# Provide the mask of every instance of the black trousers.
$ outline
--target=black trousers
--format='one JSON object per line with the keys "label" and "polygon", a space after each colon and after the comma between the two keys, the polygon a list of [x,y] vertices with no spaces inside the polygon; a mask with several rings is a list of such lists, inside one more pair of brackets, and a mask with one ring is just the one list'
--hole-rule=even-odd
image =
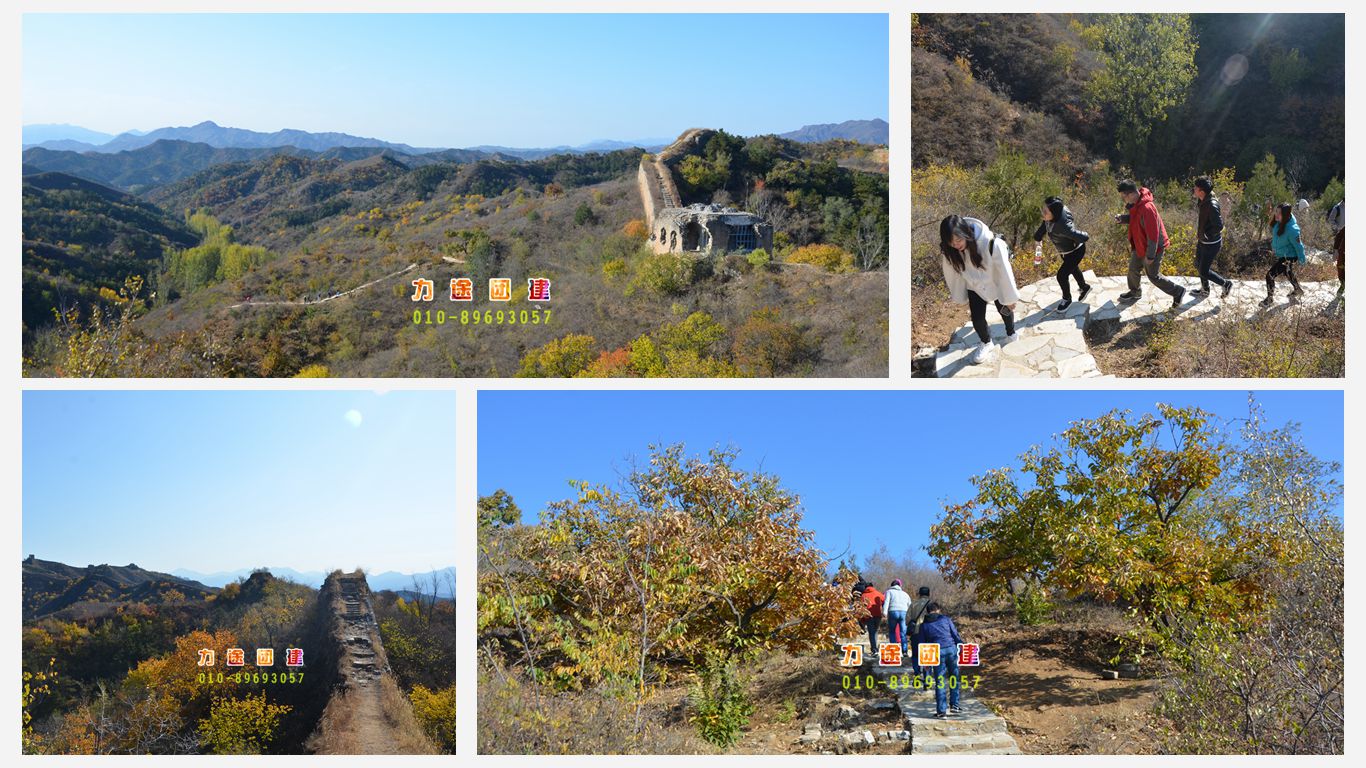
{"label": "black trousers", "polygon": [[1056,277],[1060,286],[1063,298],[1068,301],[1072,299],[1068,278],[1071,277],[1075,279],[1079,290],[1084,290],[1087,286],[1082,272],[1079,266],[1085,255],[1086,245],[1082,244],[1075,250],[1062,256],[1062,264],[1056,273]]}
{"label": "black trousers", "polygon": [[1266,276],[1266,283],[1269,296],[1274,292],[1275,278],[1284,273],[1295,290],[1299,290],[1300,286],[1294,271],[1294,266],[1297,262],[1297,258],[1278,258],[1275,264],[1271,267]]}
{"label": "black trousers", "polygon": [[1201,282],[1202,289],[1208,291],[1211,282],[1221,287],[1227,284],[1228,280],[1212,270],[1212,265],[1220,250],[1222,242],[1210,244],[1202,243],[1197,244],[1196,255],[1196,263]]}
{"label": "black trousers", "polygon": [[[981,342],[986,343],[990,341],[989,325],[986,319],[987,301],[969,289],[968,299],[972,322],[974,328]],[[1001,302],[995,301],[995,306],[1003,321],[1007,335],[1014,334],[1014,318],[1013,311],[1004,306]]]}

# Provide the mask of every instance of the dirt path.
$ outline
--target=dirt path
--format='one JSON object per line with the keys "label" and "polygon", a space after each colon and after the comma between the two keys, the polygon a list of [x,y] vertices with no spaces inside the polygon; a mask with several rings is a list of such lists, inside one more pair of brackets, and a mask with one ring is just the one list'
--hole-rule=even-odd
{"label": "dirt path", "polygon": [[1100,673],[1107,665],[1104,658],[1116,648],[1114,640],[1124,627],[1103,622],[1070,622],[1032,627],[1021,626],[1009,616],[966,617],[959,622],[961,632],[982,644],[983,677],[978,697],[1005,718],[1025,754],[1148,754],[1157,747],[1151,714],[1159,686],[1153,679],[1103,679]]}
{"label": "dirt path", "polygon": [[314,300],[276,301],[248,301],[230,305],[229,309],[260,306],[303,306],[321,304],[337,299],[343,298],[360,291],[403,274],[417,268],[418,263],[412,263],[405,268],[375,279],[344,292]]}

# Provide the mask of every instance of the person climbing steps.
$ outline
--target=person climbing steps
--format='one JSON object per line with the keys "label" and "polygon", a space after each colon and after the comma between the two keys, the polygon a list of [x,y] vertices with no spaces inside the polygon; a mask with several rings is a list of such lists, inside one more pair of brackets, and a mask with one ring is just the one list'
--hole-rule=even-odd
{"label": "person climbing steps", "polygon": [[1266,274],[1267,296],[1261,303],[1264,308],[1274,303],[1275,279],[1284,273],[1293,288],[1289,297],[1294,302],[1304,293],[1294,272],[1295,265],[1304,263],[1306,259],[1299,225],[1293,214],[1293,206],[1288,203],[1282,203],[1271,217],[1272,248],[1276,261]]}
{"label": "person climbing steps", "polygon": [[[1062,293],[1062,299],[1055,310],[1062,313],[1072,304],[1069,277],[1075,279],[1079,290],[1078,301],[1084,301],[1091,290],[1079,266],[1086,253],[1086,243],[1090,236],[1087,232],[1075,228],[1073,215],[1060,197],[1050,196],[1044,200],[1041,212],[1043,221],[1034,234],[1034,239],[1039,245],[1046,234],[1059,252],[1062,262],[1056,274]],[[1040,247],[1036,244],[1036,254],[1040,253]]]}
{"label": "person climbing steps", "polygon": [[941,265],[951,300],[958,304],[968,304],[972,324],[980,343],[970,356],[973,365],[989,362],[995,358],[998,349],[992,339],[986,317],[987,304],[993,302],[1003,322],[1006,335],[1003,341],[1007,343],[1017,340],[1013,310],[1019,295],[1010,261],[1010,250],[1004,240],[995,234],[980,220],[952,214],[942,220],[940,226]]}
{"label": "person climbing steps", "polygon": [[1173,308],[1179,308],[1186,290],[1160,274],[1161,262],[1169,242],[1163,221],[1154,203],[1152,191],[1145,187],[1139,187],[1133,180],[1125,179],[1118,183],[1117,189],[1126,204],[1127,213],[1115,215],[1116,222],[1128,224],[1128,236],[1131,252],[1128,273],[1128,291],[1120,295],[1120,301],[1134,302],[1142,298],[1141,275],[1145,273],[1152,284],[1173,298]]}

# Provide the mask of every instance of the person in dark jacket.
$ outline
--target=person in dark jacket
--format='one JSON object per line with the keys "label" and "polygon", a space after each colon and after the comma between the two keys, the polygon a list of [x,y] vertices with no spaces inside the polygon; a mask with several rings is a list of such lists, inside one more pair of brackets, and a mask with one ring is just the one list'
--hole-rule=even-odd
{"label": "person in dark jacket", "polygon": [[1117,184],[1117,189],[1124,199],[1127,213],[1116,215],[1115,221],[1127,224],[1131,252],[1128,273],[1128,291],[1119,296],[1120,301],[1133,302],[1141,298],[1141,275],[1145,272],[1153,285],[1173,298],[1173,308],[1179,307],[1185,294],[1185,289],[1160,274],[1161,262],[1169,242],[1163,221],[1155,206],[1152,192],[1147,187],[1139,187],[1133,180],[1125,179]]}
{"label": "person in dark jacket", "polygon": [[931,601],[930,596],[930,587],[921,585],[918,590],[916,599],[912,603],[907,614],[908,635],[911,639],[912,643],[910,650],[911,663],[917,676],[921,674],[918,662],[918,648],[914,643],[919,634],[921,625],[926,615],[926,608]]}
{"label": "person in dark jacket", "polygon": [[[940,649],[940,664],[933,673],[936,703],[936,717],[945,718],[950,713],[962,712],[960,705],[961,680],[959,680],[958,647],[963,641],[951,618],[943,614],[939,602],[930,602],[926,608],[926,616],[922,622],[917,640],[918,645],[929,643],[938,644]],[[946,709],[946,692],[948,700]]]}
{"label": "person in dark jacket", "polygon": [[1201,280],[1201,287],[1191,294],[1202,298],[1209,295],[1209,284],[1212,282],[1222,288],[1221,298],[1227,298],[1233,287],[1233,282],[1214,272],[1212,267],[1222,245],[1223,221],[1219,203],[1213,192],[1212,179],[1203,176],[1195,180],[1193,193],[1198,203],[1197,228],[1196,267]]}
{"label": "person in dark jacket", "polygon": [[1091,290],[1078,266],[1085,255],[1089,234],[1076,228],[1072,214],[1060,197],[1052,196],[1045,199],[1042,209],[1042,222],[1034,234],[1034,240],[1040,243],[1046,234],[1060,254],[1062,263],[1056,274],[1063,298],[1055,309],[1060,312],[1066,310],[1072,301],[1068,277],[1074,278],[1079,290],[1077,301],[1084,301]]}
{"label": "person in dark jacket", "polygon": [[1327,216],[1328,222],[1334,234],[1334,251],[1337,261],[1337,271],[1339,279],[1338,295],[1342,295],[1345,289],[1345,199],[1332,207]]}

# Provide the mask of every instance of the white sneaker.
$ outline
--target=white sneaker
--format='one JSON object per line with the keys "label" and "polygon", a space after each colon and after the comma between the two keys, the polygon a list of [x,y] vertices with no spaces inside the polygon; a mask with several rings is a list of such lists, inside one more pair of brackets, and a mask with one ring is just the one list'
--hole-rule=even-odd
{"label": "white sneaker", "polygon": [[995,358],[997,351],[997,345],[993,342],[989,341],[984,343],[979,344],[973,352],[970,358],[970,364],[975,365],[991,362]]}
{"label": "white sneaker", "polygon": [[1016,332],[1008,335],[1003,338],[1003,343],[1012,343],[1018,340],[1019,335],[1017,330]]}

